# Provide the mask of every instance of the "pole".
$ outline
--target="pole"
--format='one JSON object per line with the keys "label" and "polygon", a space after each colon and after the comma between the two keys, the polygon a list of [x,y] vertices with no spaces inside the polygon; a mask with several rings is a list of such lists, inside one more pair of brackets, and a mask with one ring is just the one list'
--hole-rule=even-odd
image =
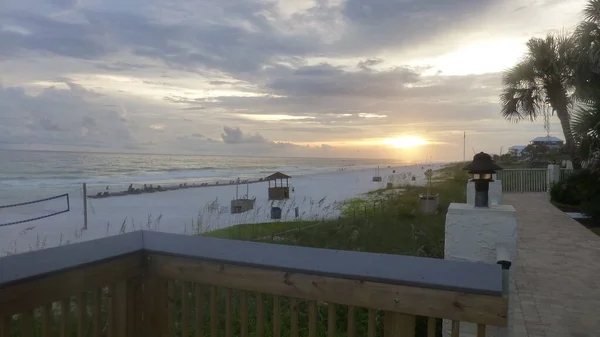
{"label": "pole", "polygon": [[87,231],[88,225],[87,198],[87,184],[85,183],[83,183],[83,200],[84,218],[84,225],[83,229]]}
{"label": "pole", "polygon": [[463,136],[463,162],[466,162],[466,131],[464,131]]}

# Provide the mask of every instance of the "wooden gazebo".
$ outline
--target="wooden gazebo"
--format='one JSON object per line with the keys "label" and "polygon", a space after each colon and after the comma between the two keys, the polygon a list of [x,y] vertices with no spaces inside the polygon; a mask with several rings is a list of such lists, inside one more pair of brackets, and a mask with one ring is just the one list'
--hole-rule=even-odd
{"label": "wooden gazebo", "polygon": [[280,200],[289,199],[290,195],[289,190],[289,179],[292,177],[287,175],[280,172],[277,172],[265,178],[264,180],[268,181],[269,186],[268,189],[268,194],[269,200]]}

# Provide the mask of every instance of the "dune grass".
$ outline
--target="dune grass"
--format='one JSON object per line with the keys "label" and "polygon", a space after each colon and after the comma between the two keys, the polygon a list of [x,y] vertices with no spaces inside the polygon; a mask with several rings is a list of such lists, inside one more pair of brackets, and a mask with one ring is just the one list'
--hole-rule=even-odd
{"label": "dune grass", "polygon": [[300,230],[303,228],[319,223],[319,221],[279,221],[277,222],[256,223],[246,224],[242,224],[215,230],[204,233],[203,235],[206,236],[218,238],[224,238],[240,240],[252,240],[257,239],[277,233],[293,230]]}
{"label": "dune grass", "polygon": [[[299,225],[295,222],[278,222],[259,225],[265,237],[253,241],[322,248],[418,256],[436,258],[443,258],[445,217],[449,204],[453,202],[465,202],[467,173],[461,170],[463,163],[447,166],[435,172],[430,192],[439,194],[440,203],[436,214],[422,215],[418,212],[419,194],[426,193],[427,188],[408,184],[393,190],[377,190],[347,201],[343,203],[342,215],[339,219],[325,221],[316,226],[312,225],[308,222],[302,222],[305,227],[299,230],[278,234],[288,228]],[[347,307],[336,306],[336,336],[345,336],[348,322]],[[327,304],[319,303],[317,309],[317,336],[327,336]],[[357,335],[364,335],[368,325],[367,309],[355,308],[355,321]],[[280,298],[280,311],[282,326],[282,336],[289,335],[288,325],[290,314],[289,299]],[[224,230],[207,234],[222,237],[231,234],[233,238],[239,238],[253,232],[252,225],[240,225],[236,231],[230,233]],[[272,327],[273,296],[263,295],[266,307],[266,326]],[[422,317],[417,317],[417,336],[426,336],[426,320]],[[300,310],[300,326],[306,327],[306,301],[298,303]],[[378,312],[376,318],[376,336],[382,336],[383,312]],[[441,324],[438,320],[436,336],[441,336]],[[249,306],[249,317],[254,317],[254,306]],[[271,337],[272,331],[267,328],[266,335]],[[250,331],[254,331],[255,327],[251,320]],[[276,233],[265,234],[271,229],[276,230]],[[306,335],[307,331],[301,329],[300,335]],[[240,309],[234,304],[234,310]]]}

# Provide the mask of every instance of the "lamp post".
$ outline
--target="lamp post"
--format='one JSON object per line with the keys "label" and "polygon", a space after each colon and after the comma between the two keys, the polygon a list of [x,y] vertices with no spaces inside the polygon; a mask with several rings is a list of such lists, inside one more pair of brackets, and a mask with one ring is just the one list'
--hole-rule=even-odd
{"label": "lamp post", "polygon": [[498,170],[502,170],[502,168],[493,161],[491,155],[481,152],[474,156],[472,162],[464,167],[463,170],[468,170],[468,174],[472,174],[472,180],[475,184],[475,198],[474,203],[475,207],[489,207],[489,183],[493,181],[491,176]]}

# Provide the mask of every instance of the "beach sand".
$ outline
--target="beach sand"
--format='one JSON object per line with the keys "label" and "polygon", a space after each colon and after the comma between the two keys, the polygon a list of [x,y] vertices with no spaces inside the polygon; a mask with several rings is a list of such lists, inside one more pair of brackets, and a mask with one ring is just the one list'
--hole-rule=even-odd
{"label": "beach sand", "polygon": [[[144,194],[94,199],[88,199],[88,230],[81,230],[84,224],[82,189],[69,194],[71,211],[53,217],[21,224],[0,227],[0,255],[46,248],[108,236],[141,229],[183,234],[193,234],[244,223],[260,223],[272,221],[270,217],[271,206],[282,207],[282,221],[333,218],[339,217],[339,203],[376,189],[385,188],[388,181],[398,185],[408,183],[422,185],[426,182],[424,170],[440,168],[442,164],[430,164],[380,169],[381,183],[373,182],[372,177],[377,174],[375,169],[323,173],[292,177],[289,184],[294,190],[288,201],[267,201],[267,182],[249,184],[249,198],[256,198],[255,209],[241,214],[229,214],[230,201],[236,197],[236,186],[210,186]],[[0,216],[3,222],[29,218],[65,208],[64,198],[39,204],[0,210]],[[246,184],[238,185],[240,198],[246,194]],[[295,217],[296,206],[299,210],[300,218]],[[409,174],[416,176],[416,181],[412,181]]]}

